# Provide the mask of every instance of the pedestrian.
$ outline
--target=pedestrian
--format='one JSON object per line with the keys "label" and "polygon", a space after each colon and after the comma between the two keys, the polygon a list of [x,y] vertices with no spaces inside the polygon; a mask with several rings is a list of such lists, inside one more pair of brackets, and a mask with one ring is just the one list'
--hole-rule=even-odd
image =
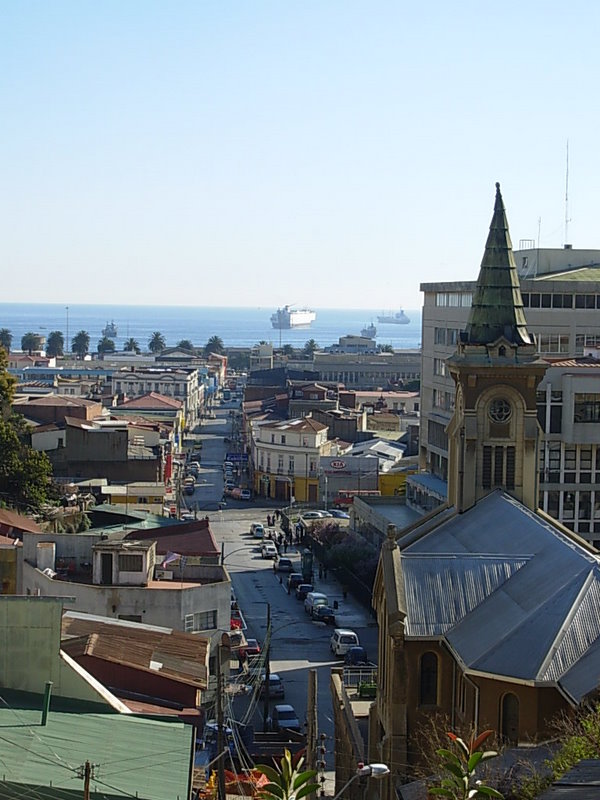
{"label": "pedestrian", "polygon": [[286,539],[284,543],[284,553],[287,553],[288,544],[287,539]]}
{"label": "pedestrian", "polygon": [[274,558],[273,565],[273,571],[275,575],[277,571],[277,563],[275,559]]}
{"label": "pedestrian", "polygon": [[319,569],[318,571],[319,579],[322,579],[323,577],[323,569],[321,564],[319,564]]}
{"label": "pedestrian", "polygon": [[327,567],[325,564],[323,567],[323,575],[324,579],[327,579]]}

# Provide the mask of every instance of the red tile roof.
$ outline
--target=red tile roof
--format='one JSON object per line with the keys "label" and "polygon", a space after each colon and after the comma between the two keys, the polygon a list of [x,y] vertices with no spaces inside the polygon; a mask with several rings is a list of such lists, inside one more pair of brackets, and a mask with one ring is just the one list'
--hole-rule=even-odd
{"label": "red tile roof", "polygon": [[133,408],[149,410],[154,409],[159,410],[165,407],[173,409],[178,409],[182,407],[182,401],[156,392],[149,392],[139,397],[128,400],[120,404],[117,408]]}

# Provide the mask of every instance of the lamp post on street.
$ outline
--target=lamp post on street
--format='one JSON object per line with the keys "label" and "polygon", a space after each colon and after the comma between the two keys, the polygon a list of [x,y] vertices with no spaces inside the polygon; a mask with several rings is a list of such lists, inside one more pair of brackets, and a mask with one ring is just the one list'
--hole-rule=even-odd
{"label": "lamp post on street", "polygon": [[373,764],[359,765],[356,772],[347,782],[334,797],[333,800],[338,800],[349,786],[357,779],[361,777],[370,777],[376,779],[381,779],[390,774],[390,769],[386,764],[380,763],[371,763]]}

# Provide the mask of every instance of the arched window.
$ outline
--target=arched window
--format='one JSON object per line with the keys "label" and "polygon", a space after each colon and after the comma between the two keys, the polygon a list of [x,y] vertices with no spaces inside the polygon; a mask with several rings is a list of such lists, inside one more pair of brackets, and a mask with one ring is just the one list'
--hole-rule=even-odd
{"label": "arched window", "polygon": [[518,743],[519,729],[519,701],[517,696],[512,693],[507,693],[502,697],[501,710],[501,723],[500,728],[502,736],[507,743],[516,745]]}
{"label": "arched window", "polygon": [[438,701],[438,656],[433,652],[426,652],[421,656],[420,673],[420,705],[437,705]]}

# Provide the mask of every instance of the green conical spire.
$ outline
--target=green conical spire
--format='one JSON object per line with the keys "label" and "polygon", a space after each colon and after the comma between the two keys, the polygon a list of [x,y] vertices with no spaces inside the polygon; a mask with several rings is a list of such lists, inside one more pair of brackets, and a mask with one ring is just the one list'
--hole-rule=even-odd
{"label": "green conical spire", "polygon": [[496,192],[495,205],[489,233],[465,333],[464,343],[484,345],[493,343],[502,336],[515,345],[529,345],[534,342],[527,330],[518,276],[503,202],[500,190],[500,184],[496,182]]}

